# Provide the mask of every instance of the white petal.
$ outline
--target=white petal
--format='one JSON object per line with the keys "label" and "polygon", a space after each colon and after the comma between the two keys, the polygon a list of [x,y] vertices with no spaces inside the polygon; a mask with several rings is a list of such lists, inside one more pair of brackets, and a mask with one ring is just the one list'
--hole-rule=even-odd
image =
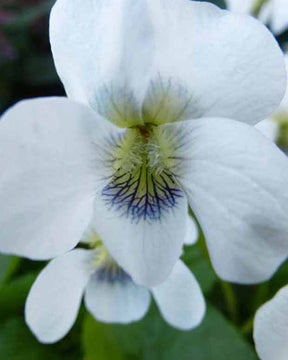
{"label": "white petal", "polygon": [[187,226],[186,235],[184,242],[185,245],[192,245],[196,243],[198,239],[199,233],[197,224],[195,220],[190,216],[188,216]]}
{"label": "white petal", "polygon": [[[288,118],[288,83],[287,81],[286,91],[285,95],[279,107],[278,112],[282,113],[286,113]],[[286,71],[288,75],[288,53],[284,55],[285,64],[286,66]],[[288,14],[287,17],[288,19]],[[287,7],[288,9],[288,6]]]}
{"label": "white petal", "polygon": [[286,286],[277,293],[274,298],[262,306],[256,313],[254,324],[254,340],[256,345],[256,349],[261,360],[287,360],[288,356],[288,286]]}
{"label": "white petal", "polygon": [[[253,124],[265,118],[279,105],[285,90],[286,78],[282,53],[272,34],[258,21],[249,16],[237,14],[222,10],[211,4],[202,2],[183,0],[150,0],[151,16],[153,20],[155,43],[154,83],[147,96],[146,113],[152,105],[151,116],[157,117],[159,108],[153,101],[158,92],[162,92],[162,97],[158,95],[159,101],[163,100],[165,94],[180,101],[183,107],[178,107],[177,119],[198,118],[204,116],[225,117]],[[165,116],[167,111],[164,106]]]}
{"label": "white petal", "polygon": [[125,125],[122,118],[138,119],[138,111],[147,87],[154,51],[154,46],[152,36],[152,30],[146,0],[73,0],[58,0],[52,10],[50,21],[50,38],[55,62],[58,73],[63,82],[68,95],[74,99],[89,104],[99,112],[120,125]]}
{"label": "white petal", "polygon": [[153,286],[160,283],[166,279],[182,252],[182,248],[186,232],[187,210],[187,201],[185,196],[179,198],[176,207],[165,209],[161,212],[160,218],[155,220],[147,218],[134,219],[129,215],[124,214],[116,208],[113,208],[105,202],[105,200],[100,192],[95,200],[94,213],[94,226],[111,255],[127,273],[129,273],[135,282],[144,286]]}
{"label": "white petal", "polygon": [[139,320],[145,315],[149,307],[150,301],[150,295],[148,289],[142,287],[135,284],[128,276],[123,280],[108,281],[97,277],[97,273],[95,273],[89,282],[85,296],[85,303],[87,308],[96,319],[103,322],[112,323],[122,323],[124,324]]}
{"label": "white petal", "polygon": [[0,226],[1,230],[0,245],[0,251],[25,256],[36,259],[47,259],[70,250],[77,244],[91,219],[93,207],[93,195],[96,185],[96,176],[102,168],[97,161],[99,151],[96,145],[101,142],[96,140],[103,134],[101,127],[114,126],[103,119],[99,121],[95,113],[82,105],[74,103],[64,98],[47,98],[21,102],[5,113],[0,124],[0,155],[1,159],[0,184]]}
{"label": "white petal", "polygon": [[91,265],[92,257],[92,252],[78,249],[70,252],[57,258],[49,263],[40,274],[33,285],[28,296],[25,309],[25,317],[28,325],[40,342],[47,343],[53,343],[59,340],[65,336],[75,322],[81,302],[84,290],[91,274],[94,271]]}
{"label": "white petal", "polygon": [[263,135],[264,135],[269,139],[273,141],[276,141],[278,133],[278,126],[277,122],[272,119],[266,119],[256,124],[256,128],[260,131],[261,131]]}
{"label": "white petal", "polygon": [[181,254],[186,232],[187,210],[187,201],[184,195],[176,201],[178,201],[175,207],[162,210],[159,219],[142,218],[134,219],[128,213],[128,215],[106,203],[101,193],[98,193],[95,203],[94,210],[94,226],[111,255],[127,273],[129,273],[135,282],[144,286],[153,286],[158,284],[166,279]]}
{"label": "white petal", "polygon": [[182,330],[189,330],[199,325],[204,317],[205,311],[205,302],[199,285],[193,274],[189,270],[181,261],[178,261],[175,266],[171,274],[166,281],[152,289],[153,295],[165,320],[171,325]]}
{"label": "white petal", "polygon": [[220,277],[228,281],[243,283],[255,283],[268,279],[287,256],[288,252],[288,244],[287,240],[288,226],[287,218],[288,208],[288,161],[284,154],[258,131],[254,127],[228,119],[214,118],[204,118],[175,124],[165,125],[161,128],[172,141],[180,141],[175,152],[175,157],[181,160],[174,165],[173,173],[178,174],[178,180],[186,192],[189,203],[203,230],[214,267]]}

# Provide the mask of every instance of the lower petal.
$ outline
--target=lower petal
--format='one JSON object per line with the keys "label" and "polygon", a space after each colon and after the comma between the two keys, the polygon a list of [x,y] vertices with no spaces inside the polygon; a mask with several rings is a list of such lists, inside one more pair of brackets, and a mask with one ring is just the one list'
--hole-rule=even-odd
{"label": "lower petal", "polygon": [[288,285],[278,292],[274,298],[265,304],[257,311],[254,322],[254,338],[256,349],[261,360],[287,360],[288,356],[288,341],[287,343],[288,335]]}
{"label": "lower petal", "polygon": [[95,200],[94,211],[94,226],[111,255],[127,273],[129,273],[135,282],[144,286],[153,286],[162,282],[167,278],[176,262],[181,255],[186,232],[187,210],[187,201],[184,195],[177,199],[177,204],[172,208],[168,206],[159,213],[155,219],[151,216],[133,217],[120,207],[114,207],[105,201],[105,197],[100,193]]}
{"label": "lower petal", "polygon": [[181,261],[178,261],[175,266],[171,274],[166,281],[156,287],[152,288],[152,292],[161,313],[165,320],[172,326],[182,330],[189,330],[199,325],[204,317],[205,311],[205,302],[199,285],[193,274],[189,270]]}
{"label": "lower petal", "polygon": [[167,138],[178,139],[179,145],[175,148],[174,169],[178,181],[186,192],[191,208],[197,217],[205,235],[212,262],[219,276],[225,280],[240,283],[255,283],[263,281],[271,277],[281,263],[286,259],[288,252],[288,243],[287,239],[288,227],[287,217],[288,211],[288,161],[284,154],[270,141],[253,127],[229,119],[215,118],[204,118],[176,124],[162,126],[162,131]]}
{"label": "lower petal", "polygon": [[118,279],[106,278],[96,272],[91,278],[88,285],[85,296],[85,303],[87,308],[90,312],[97,320],[108,323],[118,323],[127,324],[141,319],[148,310],[150,302],[149,290],[135,284],[127,274],[126,274]]}
{"label": "lower petal", "polygon": [[27,299],[25,309],[25,317],[28,325],[40,342],[45,343],[53,343],[63,338],[67,333],[75,322],[81,302],[84,290],[93,271],[92,263],[93,259],[93,252],[78,249],[61,256],[49,263],[40,274],[33,285]]}

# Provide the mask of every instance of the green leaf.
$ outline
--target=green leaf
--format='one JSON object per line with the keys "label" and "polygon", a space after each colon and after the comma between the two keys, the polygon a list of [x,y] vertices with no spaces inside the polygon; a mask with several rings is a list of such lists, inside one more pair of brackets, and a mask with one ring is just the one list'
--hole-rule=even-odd
{"label": "green leaf", "polygon": [[207,259],[202,255],[200,248],[200,243],[195,244],[197,245],[185,247],[184,254],[182,258],[183,260],[196,277],[200,284],[203,292],[205,294],[209,293],[212,290],[218,279],[215,273]]}
{"label": "green leaf", "polygon": [[48,346],[42,345],[38,343],[24,323],[24,319],[20,318],[14,318],[1,322],[0,335],[0,355],[2,359],[9,360],[47,360],[61,360],[62,358],[55,353],[52,348]]}
{"label": "green leaf", "polygon": [[19,258],[12,256],[7,256],[0,254],[0,286],[7,281],[17,268],[20,261],[20,258]]}
{"label": "green leaf", "polygon": [[0,317],[1,319],[17,314],[22,314],[23,312],[25,301],[31,286],[36,278],[37,274],[32,274],[25,275],[20,277],[8,284],[4,285],[0,288]]}
{"label": "green leaf", "polygon": [[172,328],[164,322],[154,305],[150,310],[148,315],[140,322],[128,325],[115,325],[96,322],[91,316],[87,316],[84,322],[83,340],[83,344],[85,355],[85,360],[107,360],[113,359],[120,360],[124,359],[171,360],[189,360],[193,359],[202,360],[225,360],[229,359],[238,360],[256,360],[257,358],[252,348],[228,320],[217,310],[211,306],[208,307],[206,316],[200,327],[194,330],[187,332],[178,331]]}
{"label": "green leaf", "polygon": [[111,331],[110,327],[105,324],[99,323],[94,320],[91,316],[87,316],[84,321],[83,336],[83,346],[85,350],[85,360],[103,360],[107,359],[120,360],[125,359],[120,346],[118,345],[117,340],[114,335]]}

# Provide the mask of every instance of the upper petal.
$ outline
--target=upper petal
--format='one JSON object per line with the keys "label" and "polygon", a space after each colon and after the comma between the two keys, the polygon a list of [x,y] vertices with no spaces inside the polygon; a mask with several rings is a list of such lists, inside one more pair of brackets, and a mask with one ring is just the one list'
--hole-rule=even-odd
{"label": "upper petal", "polygon": [[96,176],[102,168],[97,158],[99,152],[94,141],[97,136],[101,138],[101,127],[105,127],[105,120],[98,121],[96,114],[84,106],[72,102],[64,98],[47,98],[43,99],[24,101],[11,108],[3,115],[0,125],[0,156],[1,160],[0,183],[0,226],[1,230],[0,251],[36,259],[47,259],[70,250],[77,244],[88,225],[92,215],[93,205],[93,194],[97,185]]}
{"label": "upper petal", "polygon": [[204,118],[199,120],[194,120],[163,126],[162,130],[166,137],[180,144],[175,150],[175,162],[173,172],[178,175],[178,180],[186,192],[189,203],[199,222],[204,232],[213,264],[219,276],[226,280],[241,283],[253,283],[267,280],[287,256],[288,252],[288,243],[287,239],[288,227],[287,217],[288,209],[288,161],[284,154],[273,143],[267,139],[254,127],[228,119],[214,118]]}
{"label": "upper petal", "polygon": [[[197,118],[204,116],[225,117],[249,123],[254,124],[268,116],[279,104],[284,94],[286,79],[282,52],[271,33],[258,21],[249,16],[237,14],[222,10],[211,4],[203,2],[183,0],[149,0],[154,29],[155,59],[153,67],[152,84],[148,92],[144,109],[151,119],[166,118],[174,114],[174,120]],[[169,107],[164,100],[166,95],[169,99]],[[165,105],[160,108],[159,103]]]}
{"label": "upper petal", "polygon": [[182,330],[189,330],[199,325],[203,318],[205,313],[205,302],[199,285],[193,274],[189,270],[182,261],[178,261],[169,277],[161,284],[151,289],[152,292],[161,313],[165,320],[171,325]]}
{"label": "upper petal", "polygon": [[83,293],[93,269],[91,265],[93,252],[79,249],[70,252],[57,258],[49,263],[40,274],[33,285],[27,299],[25,309],[25,318],[28,325],[40,342],[47,343],[53,343],[64,337],[73,325],[77,316]]}
{"label": "upper petal", "polygon": [[135,284],[128,275],[117,280],[110,281],[98,276],[97,271],[90,279],[85,295],[85,303],[87,308],[97,320],[110,323],[121,323],[125,324],[139,320],[143,317],[149,308],[150,300],[149,290]]}
{"label": "upper petal", "polygon": [[277,293],[274,298],[265,304],[257,311],[254,322],[254,334],[253,334],[257,352],[261,360],[272,360],[270,359],[285,360],[288,358],[288,344],[287,340],[288,336],[288,286],[286,286]]}
{"label": "upper petal", "polygon": [[122,126],[141,122],[140,116],[140,108],[149,80],[149,75],[154,54],[154,47],[151,24],[146,0],[73,0],[58,0],[52,10],[50,21],[50,39],[54,58],[57,70],[69,97],[88,104],[110,120]]}

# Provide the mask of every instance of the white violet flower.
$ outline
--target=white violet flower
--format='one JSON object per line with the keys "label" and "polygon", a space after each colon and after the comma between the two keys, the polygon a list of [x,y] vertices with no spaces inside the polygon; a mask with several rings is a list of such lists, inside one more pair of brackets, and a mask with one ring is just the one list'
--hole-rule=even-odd
{"label": "white violet flower", "polygon": [[185,0],[58,0],[52,10],[50,22],[50,38],[56,67],[69,98],[45,98],[23,101],[6,112],[0,124],[0,203],[1,251],[34,259],[50,259],[75,248],[91,221],[113,259],[139,284],[150,287],[160,284],[169,276],[181,253],[187,226],[187,207],[189,203],[203,230],[214,268],[222,279],[240,283],[255,283],[269,278],[287,256],[288,162],[283,153],[253,126],[276,109],[284,94],[286,83],[285,69],[282,52],[271,33],[259,22],[251,17],[231,13],[208,3]]}
{"label": "white violet flower", "polygon": [[120,323],[124,324],[139,320],[144,316],[149,307],[152,294],[165,320],[171,325],[181,330],[189,330],[200,324],[205,312],[205,302],[197,281],[187,267],[179,259],[168,278],[161,285],[148,289],[135,284],[129,275],[119,267],[115,261],[111,258],[95,231],[91,228],[83,240],[91,246],[92,250],[76,249],[51,261],[40,274],[33,285],[27,299],[25,310],[25,316],[27,323],[39,341],[46,343],[53,343],[65,336],[75,322],[83,294],[86,307],[93,316],[100,321],[110,323]]}
{"label": "white violet flower", "polygon": [[254,322],[254,339],[257,352],[261,360],[287,360],[288,358],[288,286],[285,286],[275,295],[273,299],[269,301],[265,304],[257,311]]}

